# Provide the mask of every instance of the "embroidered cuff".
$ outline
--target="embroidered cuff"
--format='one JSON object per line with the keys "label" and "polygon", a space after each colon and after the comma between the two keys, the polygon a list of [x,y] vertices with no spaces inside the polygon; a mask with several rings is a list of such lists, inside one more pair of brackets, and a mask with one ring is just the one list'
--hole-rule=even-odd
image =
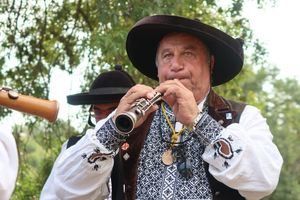
{"label": "embroidered cuff", "polygon": [[224,130],[221,134],[219,138],[218,138],[211,144],[206,147],[205,151],[202,156],[203,159],[207,162],[212,165],[216,168],[220,170],[224,170],[234,165],[235,165],[235,163],[239,161],[243,152],[245,143],[241,142],[243,141],[237,137],[233,137],[228,131]]}
{"label": "embroidered cuff", "polygon": [[197,124],[196,124],[194,132],[201,140],[205,145],[209,145],[210,144],[217,139],[220,134],[220,133],[224,128],[215,120],[208,114],[204,112],[201,118]]}
{"label": "embroidered cuff", "polygon": [[121,143],[124,141],[125,141],[126,137],[119,134],[116,131],[111,117],[110,119],[106,121],[102,127],[98,130],[96,134],[97,138],[101,144],[105,146],[108,150],[116,151]]}

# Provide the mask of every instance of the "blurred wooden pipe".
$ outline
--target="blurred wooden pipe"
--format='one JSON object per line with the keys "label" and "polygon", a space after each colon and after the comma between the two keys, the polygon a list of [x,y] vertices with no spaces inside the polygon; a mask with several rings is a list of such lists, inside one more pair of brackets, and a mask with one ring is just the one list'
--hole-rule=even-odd
{"label": "blurred wooden pipe", "polygon": [[1,88],[0,89],[0,105],[14,110],[33,115],[43,118],[49,121],[50,122],[54,122],[56,121],[59,109],[59,105],[57,101],[55,100],[47,100],[25,95],[22,95],[11,89],[7,87],[3,87]]}

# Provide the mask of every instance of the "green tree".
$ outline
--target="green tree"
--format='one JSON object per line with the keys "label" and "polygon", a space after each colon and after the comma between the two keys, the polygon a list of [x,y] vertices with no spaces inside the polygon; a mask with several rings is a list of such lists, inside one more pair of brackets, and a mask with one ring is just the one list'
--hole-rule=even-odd
{"label": "green tree", "polygon": [[299,124],[300,116],[300,85],[296,80],[290,79],[281,80],[279,79],[274,79],[273,84],[273,92],[270,96],[266,114],[270,123],[272,132],[274,135],[274,139],[284,159],[284,163],[278,187],[275,193],[273,194],[271,199],[277,200],[278,199],[291,199],[300,200],[300,176],[298,172],[300,171],[300,156],[298,152],[300,151],[299,143],[300,137],[300,128]]}

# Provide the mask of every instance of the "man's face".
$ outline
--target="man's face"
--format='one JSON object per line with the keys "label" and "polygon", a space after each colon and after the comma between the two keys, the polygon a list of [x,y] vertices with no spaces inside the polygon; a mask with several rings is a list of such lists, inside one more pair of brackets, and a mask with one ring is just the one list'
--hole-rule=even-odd
{"label": "man's face", "polygon": [[208,51],[205,45],[196,37],[188,34],[182,33],[171,33],[163,38],[160,42],[157,52],[157,62],[158,74],[159,82],[163,82],[167,80],[178,79],[186,87],[194,93],[196,100],[198,100],[204,96],[207,92],[210,86],[210,56]]}
{"label": "man's face", "polygon": [[113,102],[111,103],[97,104],[92,106],[92,110],[91,110],[94,114],[94,115],[96,122],[97,122],[102,119],[106,118],[108,115],[116,109],[119,103],[120,102]]}

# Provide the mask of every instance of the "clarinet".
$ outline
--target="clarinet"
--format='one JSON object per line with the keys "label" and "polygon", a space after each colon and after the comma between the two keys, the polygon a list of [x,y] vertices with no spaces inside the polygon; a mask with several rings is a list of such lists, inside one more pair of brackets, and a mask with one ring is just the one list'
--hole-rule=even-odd
{"label": "clarinet", "polygon": [[150,107],[162,99],[162,94],[157,92],[152,99],[148,99],[142,98],[137,100],[131,107],[129,111],[122,113],[117,116],[116,117],[115,122],[115,126],[118,132],[123,134],[127,134],[131,132],[134,128],[136,123],[145,115],[146,111],[148,111]]}

